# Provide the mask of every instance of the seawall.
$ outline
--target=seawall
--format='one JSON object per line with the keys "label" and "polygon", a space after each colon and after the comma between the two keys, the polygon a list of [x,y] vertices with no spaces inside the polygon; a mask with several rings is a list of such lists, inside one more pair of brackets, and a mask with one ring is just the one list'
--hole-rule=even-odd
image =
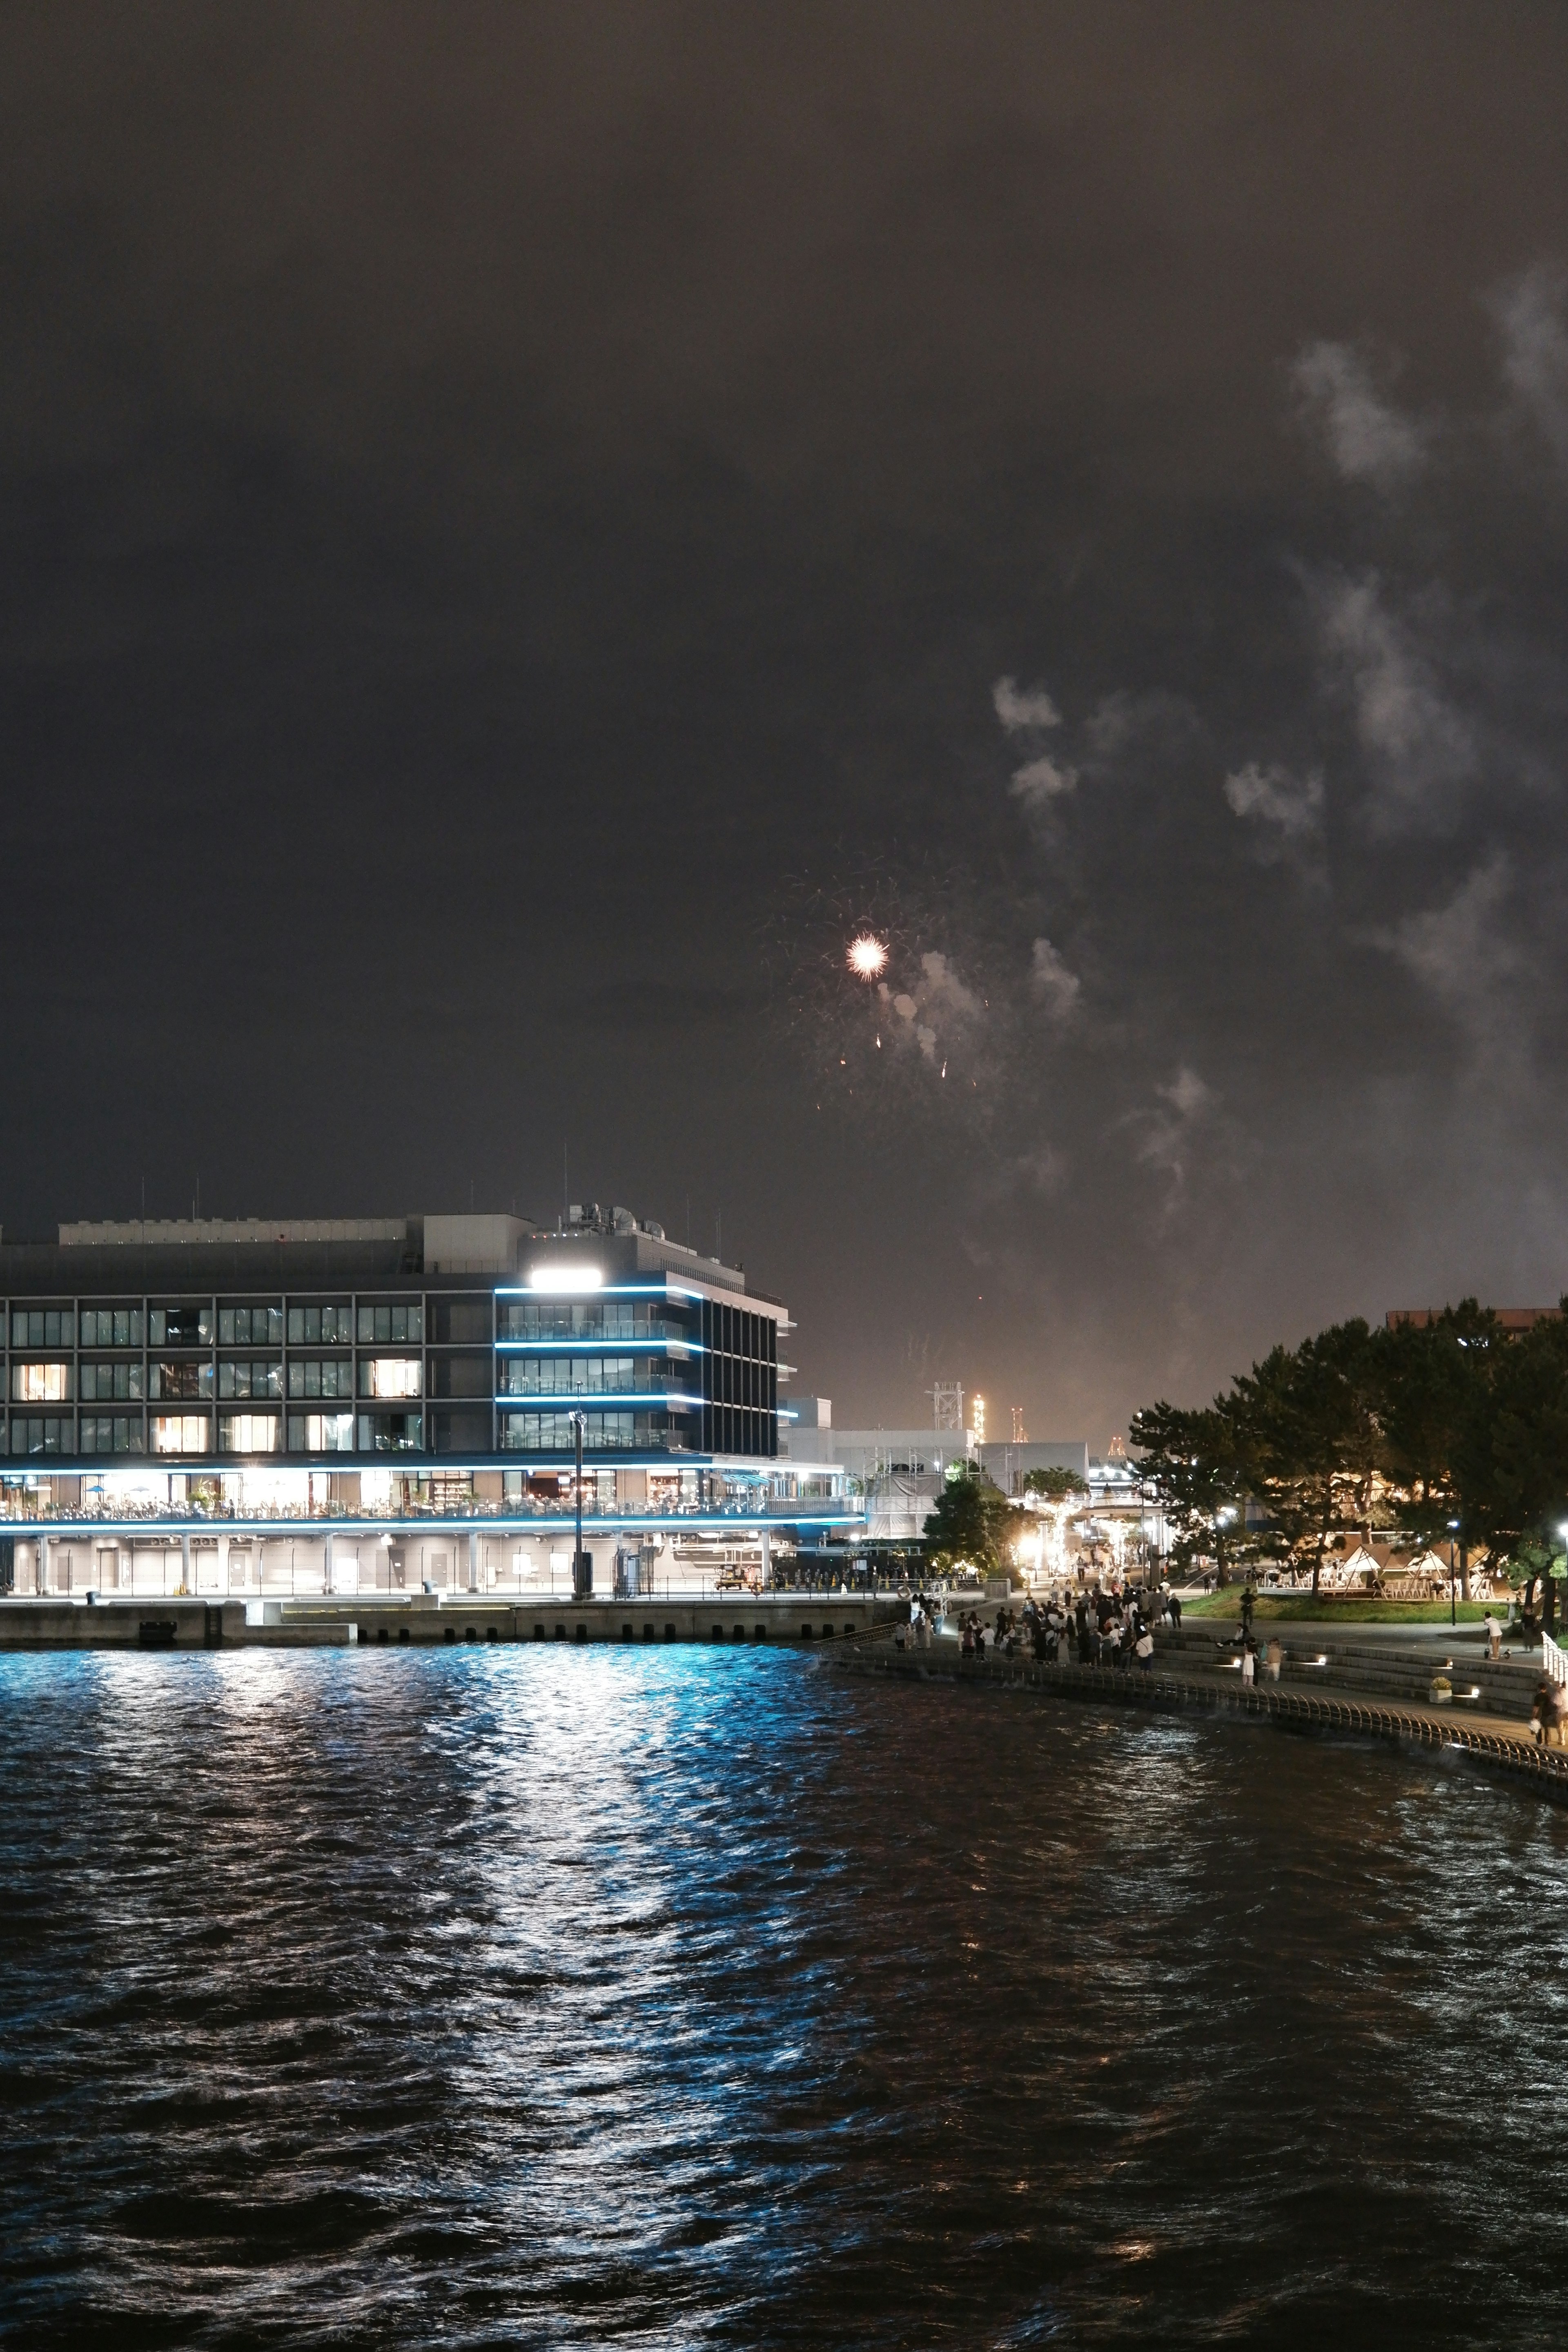
{"label": "seawall", "polygon": [[226,1646],[302,1647],[340,1644],[406,1645],[476,1642],[789,1643],[861,1638],[908,1616],[907,1603],[867,1595],[743,1592],[573,1601],[562,1596],[499,1600],[476,1593],[386,1598],[367,1594],[319,1600],[64,1598],[0,1600],[0,1649],[182,1649]]}
{"label": "seawall", "polygon": [[1024,1691],[1146,1712],[1186,1711],[1245,1717],[1288,1728],[1370,1738],[1429,1752],[1457,1751],[1488,1769],[1524,1780],[1554,1802],[1568,1804],[1568,1750],[1538,1745],[1524,1724],[1510,1718],[1454,1715],[1449,1707],[1421,1707],[1369,1693],[1303,1692],[1271,1685],[1246,1687],[1235,1677],[1063,1664],[1036,1664],[1032,1660],[965,1657],[952,1642],[940,1641],[926,1650],[900,1651],[879,1630],[836,1646],[832,1662],[842,1671],[918,1682],[937,1680]]}

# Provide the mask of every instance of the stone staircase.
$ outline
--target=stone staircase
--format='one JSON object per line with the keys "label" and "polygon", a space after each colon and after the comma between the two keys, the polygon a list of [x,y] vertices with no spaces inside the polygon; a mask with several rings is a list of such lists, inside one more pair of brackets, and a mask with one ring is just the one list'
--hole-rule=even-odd
{"label": "stone staircase", "polygon": [[[1475,1641],[1436,1639],[1408,1646],[1387,1641],[1365,1641],[1305,1625],[1259,1623],[1254,1633],[1260,1654],[1269,1638],[1279,1638],[1285,1651],[1279,1686],[1302,1690],[1323,1689],[1427,1707],[1433,1675],[1445,1673],[1453,1688],[1454,1715],[1474,1714],[1527,1722],[1542,1673],[1539,1654],[1490,1660]],[[1217,1673],[1231,1678],[1237,1670],[1228,1663],[1240,1654],[1231,1623],[1221,1632],[1211,1619],[1191,1622],[1178,1632],[1166,1628],[1156,1634],[1156,1664],[1169,1672]]]}

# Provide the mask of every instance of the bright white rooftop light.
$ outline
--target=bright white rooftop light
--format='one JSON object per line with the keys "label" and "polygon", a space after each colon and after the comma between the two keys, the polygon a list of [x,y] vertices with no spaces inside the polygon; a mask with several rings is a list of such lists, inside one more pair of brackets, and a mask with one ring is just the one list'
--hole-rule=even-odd
{"label": "bright white rooftop light", "polygon": [[603,1286],[603,1273],[598,1267],[570,1265],[539,1265],[531,1270],[529,1278],[530,1287],[536,1291],[558,1294],[587,1293],[598,1290]]}

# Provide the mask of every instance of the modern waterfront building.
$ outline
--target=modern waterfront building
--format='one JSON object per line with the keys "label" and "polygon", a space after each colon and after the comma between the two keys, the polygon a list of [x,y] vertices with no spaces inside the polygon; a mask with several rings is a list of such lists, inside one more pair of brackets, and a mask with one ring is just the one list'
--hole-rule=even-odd
{"label": "modern waterfront building", "polygon": [[706,1545],[711,1562],[768,1570],[771,1545],[861,1523],[837,1464],[780,1454],[785,1307],[748,1286],[744,1271],[687,1249],[625,1211],[582,1207],[549,1232],[518,1217],[479,1215],[339,1221],[67,1223],[53,1243],[0,1242],[5,1405],[0,1475],[0,1582],[18,1591],[167,1589],[263,1591],[270,1579],[291,1591],[523,1588],[560,1576],[579,1505],[602,1586],[676,1572],[679,1554]]}

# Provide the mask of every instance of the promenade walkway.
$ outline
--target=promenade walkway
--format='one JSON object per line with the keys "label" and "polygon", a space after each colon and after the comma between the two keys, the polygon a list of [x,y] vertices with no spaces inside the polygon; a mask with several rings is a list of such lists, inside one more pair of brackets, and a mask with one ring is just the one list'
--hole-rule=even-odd
{"label": "promenade walkway", "polygon": [[1268,1683],[1245,1687],[1233,1669],[1195,1660],[1184,1645],[1152,1671],[1072,1664],[1037,1664],[1027,1657],[966,1657],[952,1639],[940,1639],[926,1650],[899,1650],[880,1626],[874,1633],[838,1639],[826,1654],[838,1669],[868,1675],[918,1681],[940,1680],[1020,1690],[1152,1712],[1186,1710],[1241,1716],[1294,1727],[1373,1738],[1430,1750],[1458,1750],[1488,1768],[1526,1780],[1554,1801],[1568,1803],[1568,1750],[1541,1747],[1518,1715],[1482,1713],[1450,1704],[1424,1706],[1371,1687],[1306,1689]]}

